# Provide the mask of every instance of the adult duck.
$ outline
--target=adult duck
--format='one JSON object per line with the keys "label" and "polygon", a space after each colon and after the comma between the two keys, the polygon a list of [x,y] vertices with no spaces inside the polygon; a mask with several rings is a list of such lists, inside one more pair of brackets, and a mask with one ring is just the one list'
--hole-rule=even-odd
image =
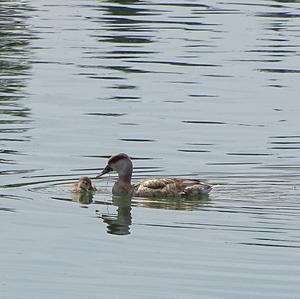
{"label": "adult duck", "polygon": [[204,194],[208,194],[212,187],[213,186],[195,179],[162,178],[156,178],[146,179],[136,184],[131,184],[133,165],[129,156],[123,152],[110,157],[107,164],[100,174],[95,178],[98,178],[112,171],[116,171],[118,175],[118,179],[113,186],[112,191],[113,195],[126,195],[140,197],[145,197],[149,198],[154,197],[158,197],[162,198],[169,197],[193,197],[200,196]]}

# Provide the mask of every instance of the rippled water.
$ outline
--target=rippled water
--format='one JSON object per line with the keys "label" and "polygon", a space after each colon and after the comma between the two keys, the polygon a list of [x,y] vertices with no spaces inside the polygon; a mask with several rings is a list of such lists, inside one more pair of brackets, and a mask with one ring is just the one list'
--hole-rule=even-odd
{"label": "rippled water", "polygon": [[[48,298],[173,298],[298,298],[300,291],[300,173],[299,89],[300,61],[300,9],[298,1],[140,1],[136,0],[116,1],[34,1],[2,1],[0,5],[0,163],[1,187],[0,191],[1,253],[0,291],[6,299],[39,297]],[[93,197],[80,198],[70,194],[69,185],[83,175],[93,177],[104,167],[107,157],[116,152],[125,152],[132,156],[135,168],[134,180],[156,176],[190,177],[204,179],[215,186],[209,197],[201,200],[156,200],[111,198],[111,189],[115,175],[94,181],[98,189]]]}

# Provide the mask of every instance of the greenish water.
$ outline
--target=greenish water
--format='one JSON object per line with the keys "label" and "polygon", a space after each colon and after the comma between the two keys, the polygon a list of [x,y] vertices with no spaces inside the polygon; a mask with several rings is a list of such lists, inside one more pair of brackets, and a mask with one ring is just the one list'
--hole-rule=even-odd
{"label": "greenish water", "polygon": [[[2,1],[0,5],[0,221],[1,225],[0,262],[0,294],[4,299],[33,298],[173,298],[298,298],[300,277],[300,182],[299,79],[300,13],[297,1],[103,1]],[[111,189],[115,175],[94,181],[98,189],[93,198],[72,197],[67,188],[82,175],[93,177],[104,167],[108,156],[118,152],[126,152],[134,159],[134,182],[146,177],[161,176],[201,178],[215,186],[209,197],[201,200],[156,200],[111,198]]]}

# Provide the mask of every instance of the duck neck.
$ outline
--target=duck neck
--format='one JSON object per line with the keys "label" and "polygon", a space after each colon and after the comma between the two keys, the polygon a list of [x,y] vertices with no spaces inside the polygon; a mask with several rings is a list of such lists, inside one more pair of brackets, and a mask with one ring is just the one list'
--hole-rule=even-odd
{"label": "duck neck", "polygon": [[131,185],[132,171],[127,173],[126,172],[124,173],[119,173],[118,176],[118,182],[121,183]]}
{"label": "duck neck", "polygon": [[127,194],[130,192],[132,185],[131,187],[132,169],[132,165],[130,162],[125,168],[120,171],[118,171],[118,179],[113,188],[113,193],[116,195],[122,195]]}

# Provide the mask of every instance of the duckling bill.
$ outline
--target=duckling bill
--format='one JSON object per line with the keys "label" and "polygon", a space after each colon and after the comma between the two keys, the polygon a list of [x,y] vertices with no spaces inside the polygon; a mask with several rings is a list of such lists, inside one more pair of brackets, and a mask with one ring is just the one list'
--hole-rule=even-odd
{"label": "duckling bill", "polygon": [[118,175],[118,179],[112,189],[113,195],[127,195],[139,197],[162,197],[160,198],[169,197],[191,197],[200,196],[204,194],[208,194],[212,188],[212,186],[199,180],[195,179],[162,178],[157,178],[147,179],[135,184],[131,183],[133,168],[132,162],[129,156],[124,153],[120,153],[109,158],[108,163],[102,171],[96,178],[98,178],[112,171],[116,171]]}

